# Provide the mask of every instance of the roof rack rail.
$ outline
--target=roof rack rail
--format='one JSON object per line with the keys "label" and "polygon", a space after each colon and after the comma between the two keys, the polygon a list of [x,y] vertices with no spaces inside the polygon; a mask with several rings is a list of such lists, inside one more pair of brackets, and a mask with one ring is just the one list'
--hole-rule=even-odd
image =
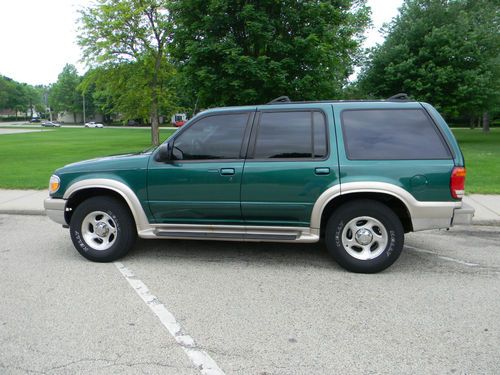
{"label": "roof rack rail", "polygon": [[283,103],[287,103],[291,102],[290,98],[287,96],[281,96],[274,99],[267,103],[266,104]]}
{"label": "roof rack rail", "polygon": [[408,100],[410,99],[408,95],[405,93],[399,93],[397,94],[392,96],[387,99],[388,100]]}

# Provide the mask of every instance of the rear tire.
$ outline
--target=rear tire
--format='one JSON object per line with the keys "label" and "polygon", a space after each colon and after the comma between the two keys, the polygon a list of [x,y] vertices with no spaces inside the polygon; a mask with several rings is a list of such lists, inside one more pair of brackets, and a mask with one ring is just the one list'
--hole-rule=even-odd
{"label": "rear tire", "polygon": [[114,197],[100,196],[87,199],[78,205],[72,216],[70,224],[70,232],[72,241],[75,247],[80,254],[91,261],[102,262],[110,262],[118,259],[126,255],[134,245],[137,237],[136,229],[134,221],[127,207],[121,202]]}
{"label": "rear tire", "polygon": [[387,206],[375,200],[364,199],[345,203],[334,212],[328,221],[326,228],[325,240],[327,248],[339,265],[350,271],[360,273],[374,273],[382,271],[393,264],[400,256],[404,243],[404,230],[401,222],[397,215]]}

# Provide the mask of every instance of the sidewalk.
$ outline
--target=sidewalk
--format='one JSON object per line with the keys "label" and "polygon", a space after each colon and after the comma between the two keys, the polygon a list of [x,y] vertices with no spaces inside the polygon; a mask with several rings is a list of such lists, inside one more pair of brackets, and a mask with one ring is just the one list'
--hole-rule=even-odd
{"label": "sidewalk", "polygon": [[0,214],[45,215],[44,207],[43,203],[44,199],[48,197],[48,190],[8,190],[0,189]]}
{"label": "sidewalk", "polygon": [[471,206],[475,209],[475,213],[473,219],[473,224],[478,225],[496,225],[500,226],[500,195],[490,195],[476,194],[472,194],[464,197],[463,202]]}
{"label": "sidewalk", "polygon": [[[6,190],[0,189],[0,214],[39,215],[45,215],[43,204],[43,200],[48,196],[48,190]],[[475,208],[475,214],[473,220],[473,224],[478,225],[491,225],[500,226],[500,195],[491,195],[473,194],[465,197],[464,202]]]}

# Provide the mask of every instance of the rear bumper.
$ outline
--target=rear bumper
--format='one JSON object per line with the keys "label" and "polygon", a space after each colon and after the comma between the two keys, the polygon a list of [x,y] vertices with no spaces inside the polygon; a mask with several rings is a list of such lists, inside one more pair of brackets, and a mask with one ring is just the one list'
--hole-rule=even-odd
{"label": "rear bumper", "polygon": [[470,206],[463,202],[461,208],[458,208],[454,210],[452,221],[452,226],[457,225],[471,225],[472,223],[472,219],[474,215],[475,211],[473,207]]}
{"label": "rear bumper", "polygon": [[65,214],[66,199],[56,199],[50,197],[44,200],[44,206],[47,216],[52,220],[62,225],[66,225]]}

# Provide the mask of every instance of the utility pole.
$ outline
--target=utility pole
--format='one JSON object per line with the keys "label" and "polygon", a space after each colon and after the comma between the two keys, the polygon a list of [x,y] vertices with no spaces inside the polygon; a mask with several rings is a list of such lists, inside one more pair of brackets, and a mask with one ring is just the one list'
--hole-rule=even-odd
{"label": "utility pole", "polygon": [[44,102],[46,110],[48,110],[49,114],[49,121],[51,122],[53,121],[52,114],[52,110],[49,106],[48,101],[48,92],[46,89],[44,92],[43,98],[44,96]]}

